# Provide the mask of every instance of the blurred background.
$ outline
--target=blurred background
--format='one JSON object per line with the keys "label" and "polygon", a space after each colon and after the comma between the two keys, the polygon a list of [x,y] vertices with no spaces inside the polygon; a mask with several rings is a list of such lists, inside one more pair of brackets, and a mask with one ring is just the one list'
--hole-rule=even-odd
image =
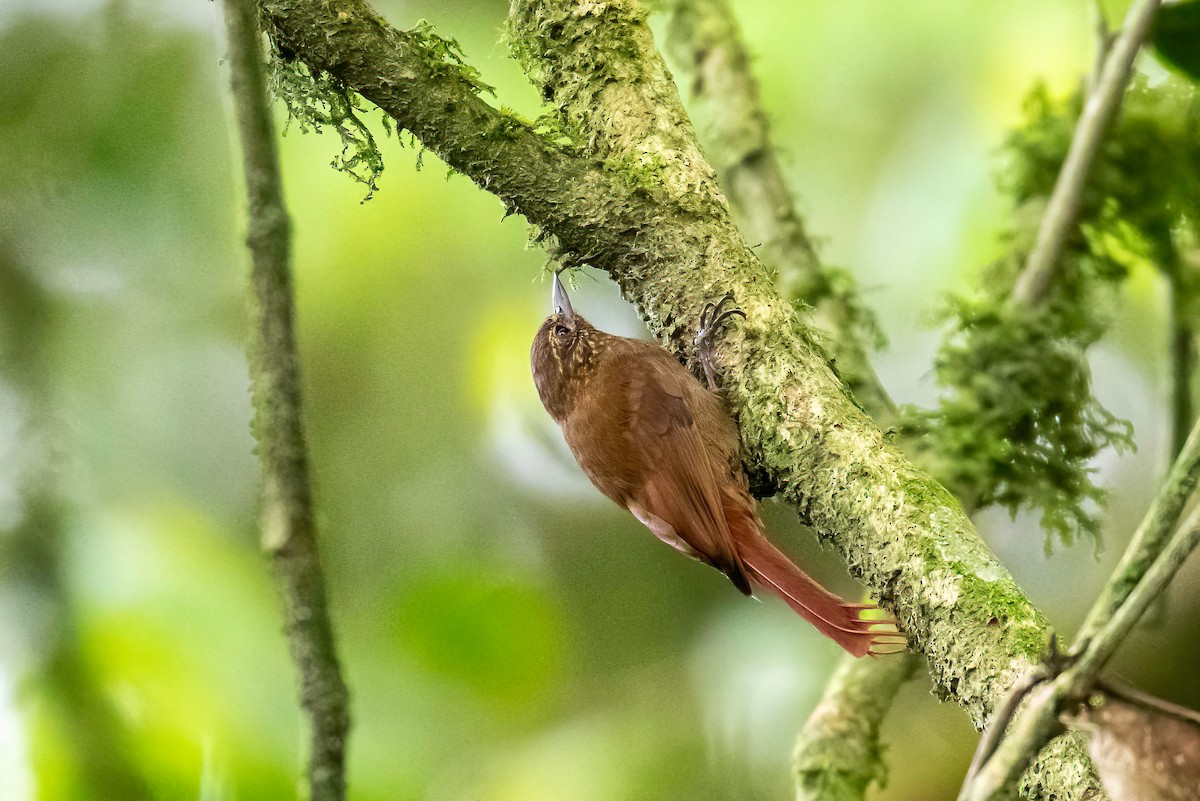
{"label": "blurred background", "polygon": [[[537,401],[527,369],[528,341],[548,309],[543,252],[527,247],[525,224],[470,182],[376,129],[388,164],[375,197],[328,165],[340,149],[335,135],[285,134],[281,152],[292,219],[307,419],[332,610],[354,708],[348,772],[352,800],[787,799],[791,746],[839,654],[779,603],[746,601],[716,572],[678,557],[585,482]],[[154,798],[214,800],[295,797],[305,745],[274,586],[256,541],[257,469],[250,440],[243,198],[227,93],[219,2],[0,1],[0,626],[0,800]],[[1084,0],[989,3],[761,0],[737,5],[788,171],[828,261],[852,267],[892,342],[877,367],[898,401],[928,403],[935,395],[929,313],[943,292],[968,286],[999,249],[995,237],[1008,209],[992,187],[999,145],[1035,79],[1068,94],[1091,63],[1092,30]],[[1113,495],[1101,553],[1086,543],[1045,556],[1035,519],[983,513],[982,532],[1061,631],[1073,632],[1151,497],[1166,463],[1166,316],[1158,277],[1134,275],[1109,337],[1092,353],[1098,395],[1111,410],[1134,421],[1139,451],[1096,464]],[[952,798],[976,741],[963,713],[934,699],[924,677],[909,685],[885,727],[891,776],[882,800]],[[1196,565],[1120,654],[1117,672],[1145,689],[1199,707]],[[379,0],[377,7],[399,27],[425,19],[456,40],[505,105],[535,117],[538,98],[500,42],[505,2]],[[788,509],[767,501],[763,511],[776,538],[835,588],[857,591],[833,555],[816,547]],[[639,335],[640,323],[604,278],[583,278],[575,307],[605,329]]]}

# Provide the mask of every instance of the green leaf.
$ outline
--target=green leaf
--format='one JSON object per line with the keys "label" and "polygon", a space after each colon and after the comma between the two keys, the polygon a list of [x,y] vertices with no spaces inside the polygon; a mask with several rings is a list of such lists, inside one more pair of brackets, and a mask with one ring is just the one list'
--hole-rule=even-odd
{"label": "green leaf", "polygon": [[1200,1],[1190,0],[1162,6],[1157,15],[1151,37],[1152,42],[1161,60],[1180,71],[1193,81],[1200,82]]}

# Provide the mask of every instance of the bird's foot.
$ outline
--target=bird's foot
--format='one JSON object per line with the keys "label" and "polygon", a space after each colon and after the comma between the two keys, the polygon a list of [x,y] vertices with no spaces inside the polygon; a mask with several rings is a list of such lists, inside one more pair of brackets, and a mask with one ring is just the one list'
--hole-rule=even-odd
{"label": "bird's foot", "polygon": [[715,393],[718,389],[716,380],[715,363],[712,348],[712,339],[732,316],[741,316],[744,320],[746,316],[742,310],[736,308],[726,309],[725,305],[734,299],[732,293],[728,293],[717,303],[707,303],[700,316],[700,328],[694,341],[697,347],[699,356],[709,389]]}

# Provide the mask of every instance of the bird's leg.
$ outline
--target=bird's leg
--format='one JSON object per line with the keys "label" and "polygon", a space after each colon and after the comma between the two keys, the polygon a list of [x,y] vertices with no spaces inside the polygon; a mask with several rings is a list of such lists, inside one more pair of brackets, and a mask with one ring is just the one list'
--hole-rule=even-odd
{"label": "bird's leg", "polygon": [[718,391],[712,347],[712,340],[715,335],[732,316],[740,316],[745,320],[746,314],[738,308],[724,309],[725,305],[733,299],[732,293],[728,293],[716,304],[708,303],[702,311],[700,319],[700,328],[694,340],[705,375],[709,389],[714,392]]}

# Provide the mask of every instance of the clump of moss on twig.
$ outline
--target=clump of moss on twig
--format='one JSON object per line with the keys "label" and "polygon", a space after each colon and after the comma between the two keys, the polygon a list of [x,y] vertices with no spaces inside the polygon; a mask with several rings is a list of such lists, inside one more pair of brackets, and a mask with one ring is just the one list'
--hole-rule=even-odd
{"label": "clump of moss on twig", "polygon": [[1094,484],[1091,460],[1106,447],[1122,450],[1133,446],[1131,426],[1104,408],[1092,394],[1086,351],[1106,329],[1108,300],[1133,269],[1150,268],[1170,274],[1180,262],[1180,234],[1200,212],[1196,175],[1200,175],[1200,146],[1188,121],[1192,112],[1192,89],[1171,83],[1151,88],[1136,80],[1127,96],[1121,118],[1107,139],[1083,195],[1078,227],[1068,239],[1048,295],[1032,307],[1014,304],[1008,297],[1033,241],[1038,218],[1066,156],[1081,99],[1054,101],[1042,87],[1036,87],[1025,103],[1026,123],[1011,134],[1005,147],[1010,161],[1000,183],[1016,205],[1015,223],[1004,235],[1006,254],[989,268],[977,293],[950,297],[941,314],[949,331],[936,363],[937,381],[946,389],[938,407],[930,411],[905,408],[903,425],[910,433],[923,437],[939,458],[939,477],[964,498],[980,506],[999,504],[1014,513],[1021,507],[1040,510],[1048,551],[1055,538],[1069,545],[1080,535],[1099,537],[1098,513],[1105,492]]}
{"label": "clump of moss on twig", "polygon": [[406,32],[406,41],[418,51],[435,76],[452,78],[468,86],[476,94],[487,94],[495,97],[494,87],[483,81],[481,73],[468,63],[457,40],[439,35],[429,22],[422,19]]}
{"label": "clump of moss on twig", "polygon": [[1090,314],[1078,314],[1066,304],[1027,312],[984,296],[951,298],[945,311],[952,331],[938,356],[936,366],[937,380],[948,389],[938,408],[928,413],[905,409],[905,427],[924,436],[933,451],[939,454],[940,478],[971,506],[1001,505],[1014,514],[1021,506],[1040,510],[1048,549],[1054,537],[1069,545],[1080,534],[1099,537],[1098,507],[1105,495],[1094,483],[1089,461],[1106,447],[1132,448],[1131,427],[1100,405],[1092,395],[1085,351],[1101,334],[1104,326]]}
{"label": "clump of moss on twig", "polygon": [[[384,169],[384,161],[378,143],[362,118],[367,102],[336,77],[326,72],[315,71],[288,53],[272,38],[269,50],[269,87],[273,96],[284,103],[288,111],[289,123],[295,121],[303,132],[321,133],[327,127],[337,132],[342,145],[341,153],[331,161],[332,167],[368,187],[365,201],[370,199],[378,188],[378,179]],[[420,20],[413,28],[405,32],[406,43],[417,51],[435,76],[451,78],[469,86],[473,92],[494,94],[494,89],[483,81],[480,73],[466,62],[460,47],[454,39],[440,36],[426,20]],[[381,119],[386,134],[392,135],[394,128],[386,112]],[[418,156],[417,165],[420,169],[422,151]]]}
{"label": "clump of moss on twig", "polygon": [[321,133],[327,127],[337,132],[343,150],[330,162],[333,168],[347,174],[368,188],[364,202],[372,197],[378,186],[377,182],[384,168],[384,162],[376,140],[360,116],[363,110],[362,99],[338,79],[328,73],[315,73],[299,60],[282,56],[276,46],[270,49],[269,87],[273,96],[284,103],[288,112],[288,125],[295,121],[302,133]]}

